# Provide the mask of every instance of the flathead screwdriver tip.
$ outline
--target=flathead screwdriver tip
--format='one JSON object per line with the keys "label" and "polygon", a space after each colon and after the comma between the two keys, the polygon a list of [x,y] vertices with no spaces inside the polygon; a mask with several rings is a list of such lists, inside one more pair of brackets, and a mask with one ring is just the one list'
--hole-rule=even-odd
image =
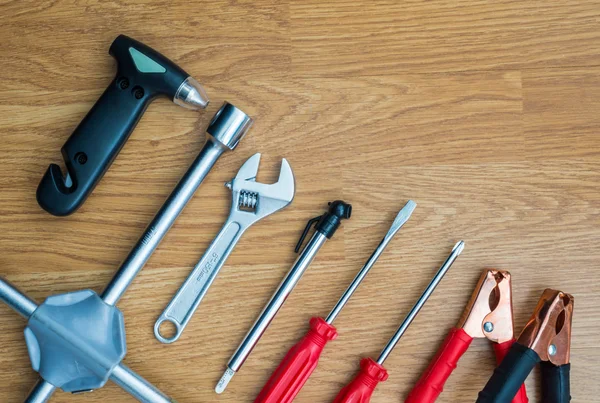
{"label": "flathead screwdriver tip", "polygon": [[456,252],[457,255],[460,255],[462,252],[465,246],[465,245],[464,241],[460,240],[462,241],[457,242],[452,251],[452,252]]}
{"label": "flathead screwdriver tip", "polygon": [[235,371],[234,371],[229,368],[227,368],[223,375],[217,384],[215,388],[215,392],[220,395],[225,390],[232,378],[235,374]]}
{"label": "flathead screwdriver tip", "polygon": [[415,209],[417,205],[414,201],[408,200],[404,207],[399,211],[386,236],[386,238],[391,239],[402,226],[408,221]]}

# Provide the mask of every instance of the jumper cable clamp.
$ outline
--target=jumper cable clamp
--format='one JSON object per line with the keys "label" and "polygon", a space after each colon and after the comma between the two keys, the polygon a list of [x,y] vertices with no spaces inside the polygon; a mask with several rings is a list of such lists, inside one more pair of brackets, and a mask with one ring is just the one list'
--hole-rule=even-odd
{"label": "jumper cable clamp", "polygon": [[[451,329],[444,342],[415,386],[406,399],[405,403],[423,403],[434,402],[442,391],[445,383],[457,365],[458,361],[467,350],[474,338],[486,338],[492,342],[498,365],[515,341],[513,334],[513,321],[511,275],[506,271],[488,269],[484,270],[470,299],[456,327]],[[521,386],[512,403],[524,403],[528,401],[524,385]]]}
{"label": "jumper cable clamp", "polygon": [[521,385],[526,379],[535,366],[539,363],[541,370],[541,401],[545,403],[567,403],[571,401],[570,390],[570,355],[571,329],[574,300],[572,295],[553,289],[546,289],[543,293],[534,312],[517,340],[512,346],[479,395],[476,403],[501,403],[509,401],[516,395]]}

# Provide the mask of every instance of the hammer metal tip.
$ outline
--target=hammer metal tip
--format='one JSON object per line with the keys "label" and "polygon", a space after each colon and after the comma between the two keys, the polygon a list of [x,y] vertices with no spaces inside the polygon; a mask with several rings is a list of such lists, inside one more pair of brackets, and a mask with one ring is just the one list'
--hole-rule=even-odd
{"label": "hammer metal tip", "polygon": [[205,90],[196,80],[189,76],[180,86],[177,91],[173,100],[177,104],[186,108],[194,110],[205,109],[209,103],[209,100]]}

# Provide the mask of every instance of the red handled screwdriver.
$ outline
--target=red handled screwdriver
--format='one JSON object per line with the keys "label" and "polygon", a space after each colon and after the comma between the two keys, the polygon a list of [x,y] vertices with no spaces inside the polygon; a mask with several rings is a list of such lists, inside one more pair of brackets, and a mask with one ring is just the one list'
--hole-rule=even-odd
{"label": "red handled screwdriver", "polygon": [[455,260],[460,254],[464,248],[464,241],[459,241],[454,247],[450,255],[436,274],[430,283],[404,320],[399,328],[382,351],[377,361],[370,358],[365,358],[360,362],[361,369],[358,375],[346,386],[341,390],[335,399],[333,403],[369,403],[372,393],[379,382],[385,381],[388,377],[387,370],[382,366],[389,355],[418,313]]}
{"label": "red handled screwdriver", "polygon": [[316,367],[321,354],[327,342],[336,338],[338,333],[332,324],[344,306],[397,232],[409,219],[416,206],[415,202],[410,199],[399,212],[386,235],[347,289],[326,319],[315,317],[311,318],[309,331],[301,340],[288,351],[286,355],[265,385],[255,400],[255,403],[287,403],[292,402]]}

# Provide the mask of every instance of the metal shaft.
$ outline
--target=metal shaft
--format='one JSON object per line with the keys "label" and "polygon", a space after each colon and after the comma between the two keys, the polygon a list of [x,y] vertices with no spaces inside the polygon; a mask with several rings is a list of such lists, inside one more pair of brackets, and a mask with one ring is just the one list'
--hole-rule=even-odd
{"label": "metal shaft", "polygon": [[[165,395],[147,381],[127,367],[122,362],[113,369],[110,379],[120,386],[139,400],[146,403],[169,403],[173,401]],[[32,300],[3,278],[0,276],[0,299],[16,311],[28,319],[34,312],[37,308],[37,304]],[[24,402],[29,403],[44,403],[50,398],[56,389],[56,387],[40,378]]]}
{"label": "metal shaft", "polygon": [[111,380],[138,400],[145,403],[170,403],[174,401],[165,395],[159,390],[143,378],[122,363],[120,363],[113,371],[110,376]]}
{"label": "metal shaft", "polygon": [[143,267],[200,185],[220,156],[226,149],[223,145],[209,137],[209,139],[195,160],[170,195],[124,261],[102,294],[102,299],[108,304],[113,305],[117,303],[139,272]]}
{"label": "metal shaft", "polygon": [[10,307],[22,316],[27,319],[30,317],[37,308],[37,304],[25,294],[20,291],[13,285],[5,279],[0,277],[0,299]]}
{"label": "metal shaft", "polygon": [[394,236],[398,231],[409,219],[417,204],[410,199],[403,208],[399,212],[388,232],[374,251],[335,306],[326,318],[327,324],[332,324],[350,298],[356,290],[367,274],[376,262]]}
{"label": "metal shaft", "polygon": [[228,368],[236,372],[239,370],[263,334],[303,274],[327,239],[325,235],[317,231],[312,237],[286,276],[269,302],[263,310],[254,324],[228,363]]}
{"label": "metal shaft", "polygon": [[[0,300],[7,304],[11,308],[22,316],[27,319],[32,315],[37,308],[37,303],[20,291],[13,285],[5,279],[0,276]],[[53,385],[39,378],[34,386],[25,400],[25,403],[43,403],[50,399],[56,389]]]}
{"label": "metal shaft", "polygon": [[136,244],[130,252],[115,275],[101,295],[102,299],[109,305],[115,305],[119,300],[162,240],[170,228],[223,152],[234,149],[252,125],[252,119],[242,111],[226,101],[216,114],[207,129],[208,134],[206,143],[195,160],[179,182]]}
{"label": "metal shaft", "polygon": [[40,378],[39,378],[31,391],[24,401],[24,403],[44,403],[50,399],[56,389],[56,387]]}
{"label": "metal shaft", "polygon": [[436,274],[421,296],[413,307],[400,326],[394,335],[390,340],[381,353],[377,361],[378,364],[382,365],[416,316],[425,303],[431,295],[437,286],[456,259],[464,249],[464,241],[459,241],[453,248],[451,253]]}

